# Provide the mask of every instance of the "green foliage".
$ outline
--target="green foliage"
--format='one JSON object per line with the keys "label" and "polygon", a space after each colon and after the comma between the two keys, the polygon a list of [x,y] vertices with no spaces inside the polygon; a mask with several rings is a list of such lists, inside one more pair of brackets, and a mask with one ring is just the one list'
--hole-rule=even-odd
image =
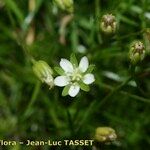
{"label": "green foliage", "polygon": [[[95,129],[102,126],[108,126],[115,129],[119,141],[109,144],[101,144],[102,149],[118,150],[122,149],[127,150],[140,150],[149,147],[150,143],[149,130],[150,121],[149,117],[150,111],[150,52],[149,48],[150,36],[148,29],[150,25],[150,0],[107,0],[74,0],[74,16],[58,8],[49,0],[35,0],[35,7],[32,6],[32,11],[28,7],[28,3],[34,0],[0,0],[0,96],[0,139],[4,139],[24,141],[28,139],[35,140],[49,139],[53,140],[74,139],[91,139],[94,137]],[[95,83],[90,87],[90,91],[88,86],[80,85],[83,90],[88,92],[81,92],[75,99],[68,96],[64,97],[69,90],[67,85],[61,94],[61,89],[55,87],[50,90],[46,84],[41,84],[35,76],[32,70],[32,59],[46,61],[59,74],[65,73],[62,69],[58,67],[61,58],[68,58],[71,55],[71,62],[77,65],[77,60],[86,55],[89,59],[90,63],[94,64],[89,67],[87,71],[89,73],[93,71],[96,79]],[[146,56],[138,66],[130,67],[130,63],[128,55],[130,43],[136,40],[142,40],[146,46]],[[111,35],[107,35],[100,30],[100,21],[102,16],[107,13],[111,13],[115,16],[118,25],[115,33]],[[75,149],[72,147],[42,147],[39,146],[30,148],[33,150],[39,149],[43,150],[54,149]],[[13,147],[0,147],[4,149],[22,150],[27,149],[24,145]],[[91,146],[84,149],[92,150]],[[78,150],[84,148],[75,147]]]}

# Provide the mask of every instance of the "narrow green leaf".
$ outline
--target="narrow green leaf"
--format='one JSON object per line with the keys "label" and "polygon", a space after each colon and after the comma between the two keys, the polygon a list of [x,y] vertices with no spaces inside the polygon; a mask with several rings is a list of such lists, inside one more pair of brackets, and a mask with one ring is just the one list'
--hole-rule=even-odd
{"label": "narrow green leaf", "polygon": [[12,11],[16,16],[19,21],[20,25],[23,21],[24,17],[22,12],[17,5],[17,2],[16,2],[12,0],[5,0],[6,7]]}
{"label": "narrow green leaf", "polygon": [[78,40],[79,37],[78,32],[78,28],[75,22],[73,22],[72,25],[71,37],[70,41],[71,40],[72,49],[74,52],[78,49],[77,48],[79,42],[79,38]]}
{"label": "narrow green leaf", "polygon": [[68,86],[65,86],[62,92],[62,96],[67,96],[68,94],[68,90],[69,92],[70,85],[66,85]]}
{"label": "narrow green leaf", "polygon": [[76,57],[74,53],[72,53],[70,57],[70,62],[77,67],[78,66],[78,62]]}
{"label": "narrow green leaf", "polygon": [[59,67],[55,67],[54,69],[59,75],[63,75],[64,74],[64,70],[63,69]]}
{"label": "narrow green leaf", "polygon": [[132,19],[129,18],[123,15],[118,15],[119,19],[123,22],[133,26],[138,26],[138,23]]}
{"label": "narrow green leaf", "polygon": [[84,91],[88,92],[90,89],[88,85],[87,85],[82,82],[79,83],[81,89]]}

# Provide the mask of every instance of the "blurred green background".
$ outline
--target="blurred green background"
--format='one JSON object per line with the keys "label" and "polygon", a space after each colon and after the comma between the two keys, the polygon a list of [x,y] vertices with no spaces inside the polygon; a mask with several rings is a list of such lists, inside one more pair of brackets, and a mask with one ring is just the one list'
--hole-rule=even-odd
{"label": "blurred green background", "polygon": [[[56,140],[69,139],[91,139],[94,137],[95,129],[100,126],[109,126],[115,129],[118,137],[117,141],[108,145],[102,143],[102,149],[129,150],[148,150],[150,145],[150,120],[149,116],[150,112],[150,58],[149,53],[138,68],[138,72],[133,80],[123,85],[122,84],[130,75],[129,67],[130,63],[128,57],[129,46],[131,42],[137,39],[144,40],[142,31],[150,26],[150,0],[144,0],[74,0],[74,17],[72,18],[70,14],[56,7],[51,0],[0,0],[0,140],[15,140],[26,141],[27,139],[36,140],[43,140],[52,139]],[[96,78],[96,82],[91,87],[90,93],[82,92],[75,98],[65,97],[61,96],[62,88],[55,87],[50,90],[46,84],[41,84],[33,73],[29,54],[37,60],[45,60],[52,68],[59,65],[60,58],[69,58],[72,52],[76,53],[78,60],[85,55],[89,58],[90,63],[95,64],[94,74]],[[99,25],[101,16],[106,13],[111,13],[116,16],[118,24],[118,28],[115,34],[108,36],[101,32]],[[1,149],[19,150],[28,149],[36,150],[61,149],[92,149],[92,147],[51,147],[45,146],[27,147],[22,145],[14,147],[1,147]]]}

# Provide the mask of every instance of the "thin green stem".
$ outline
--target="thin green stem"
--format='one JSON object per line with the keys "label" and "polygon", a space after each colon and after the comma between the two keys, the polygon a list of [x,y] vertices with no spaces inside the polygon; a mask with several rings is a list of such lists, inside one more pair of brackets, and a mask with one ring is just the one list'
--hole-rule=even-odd
{"label": "thin green stem", "polygon": [[[23,30],[21,34],[16,32],[17,35],[16,40],[17,44],[19,44],[22,48],[24,51],[28,59],[33,63],[35,61],[33,57],[33,55],[32,57],[25,43],[24,42],[24,38],[25,32],[24,34]],[[9,8],[7,8],[7,11],[9,19],[11,24],[14,29],[16,28],[16,21],[12,15],[12,14]],[[21,18],[21,13],[18,17],[18,19]],[[13,4],[13,5],[15,4],[11,2],[11,3],[8,4]],[[20,9],[16,10],[18,13],[19,10]]]}
{"label": "thin green stem", "polygon": [[36,86],[35,84],[34,90],[32,94],[31,99],[26,109],[26,110],[23,115],[24,117],[23,116],[24,119],[29,117],[31,108],[33,104],[34,104],[39,92],[41,84],[41,82],[37,81]]}
{"label": "thin green stem", "polygon": [[91,113],[92,112],[96,111],[98,109],[112,96],[128,83],[132,78],[133,77],[129,77],[126,81],[121,84],[114,89],[105,97],[104,96],[104,100],[103,98],[99,104],[99,101],[95,101],[91,103],[91,104],[85,113],[85,114],[82,119],[82,120],[79,125],[77,131],[79,131],[82,126],[87,119],[88,117]]}
{"label": "thin green stem", "polygon": [[128,92],[122,91],[121,90],[121,94],[126,95],[134,99],[142,102],[149,103],[150,105],[150,99],[147,99],[133,94],[129,94]]}
{"label": "thin green stem", "polygon": [[100,0],[95,0],[95,12],[97,18],[100,12]]}
{"label": "thin green stem", "polygon": [[21,46],[27,57],[32,64],[33,62],[34,64],[35,60],[32,55],[31,55],[29,50],[26,44],[25,44],[21,41],[19,41],[19,43]]}
{"label": "thin green stem", "polygon": [[51,117],[53,121],[52,121],[57,129],[59,129],[61,126],[61,124],[60,120],[59,120],[55,110],[52,108],[53,109],[49,108],[50,110],[49,111],[50,117]]}
{"label": "thin green stem", "polygon": [[61,120],[59,120],[57,113],[57,111],[55,110],[57,110],[55,102],[50,100],[49,98],[45,97],[43,97],[43,101],[48,110],[49,117],[50,117],[58,132],[59,132],[60,127],[61,129],[62,124]]}
{"label": "thin green stem", "polygon": [[[98,40],[100,44],[102,43],[102,39],[100,33],[97,34],[97,33],[100,29],[99,23],[101,22],[99,21],[100,15],[100,0],[95,0],[95,11],[96,25],[96,32]],[[97,19],[98,17],[98,21]]]}
{"label": "thin green stem", "polygon": [[9,9],[7,8],[6,8],[10,22],[13,28],[15,29],[16,25],[16,23]]}
{"label": "thin green stem", "polygon": [[96,106],[98,107],[102,106],[107,100],[117,92],[123,87],[127,84],[128,84],[128,83],[132,78],[133,77],[129,77],[127,80],[115,88],[103,99],[102,100],[100,104]]}
{"label": "thin green stem", "polygon": [[71,136],[75,135],[74,134],[74,127],[72,117],[70,112],[68,108],[67,110],[67,114],[68,122],[68,126],[70,130]]}
{"label": "thin green stem", "polygon": [[[150,99],[147,99],[134,94],[129,93],[125,91],[120,91],[119,93],[123,95],[127,96],[136,100],[139,101],[147,103],[150,103]],[[113,90],[113,87],[104,83],[99,83],[100,86],[104,88],[106,88],[110,90]]]}
{"label": "thin green stem", "polygon": [[140,30],[142,31],[132,33],[121,37],[120,38],[116,37],[113,37],[118,39],[116,40],[122,40],[130,37],[133,36],[142,34],[144,31],[145,30]]}
{"label": "thin green stem", "polygon": [[142,88],[140,86],[139,78],[137,76],[136,71],[135,73],[136,67],[136,66],[131,64],[129,68],[130,73],[134,80],[137,86],[137,88],[142,95],[143,93],[143,96],[146,96],[146,94]]}

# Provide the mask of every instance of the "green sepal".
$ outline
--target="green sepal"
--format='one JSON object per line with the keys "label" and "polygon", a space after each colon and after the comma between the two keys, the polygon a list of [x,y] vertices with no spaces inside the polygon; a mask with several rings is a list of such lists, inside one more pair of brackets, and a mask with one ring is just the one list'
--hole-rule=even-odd
{"label": "green sepal", "polygon": [[62,92],[62,96],[67,96],[68,94],[69,88],[70,90],[70,85],[66,85],[68,86],[65,86]]}
{"label": "green sepal", "polygon": [[95,69],[95,65],[90,65],[87,70],[86,72],[87,73],[85,74],[90,73]]}
{"label": "green sepal", "polygon": [[80,87],[83,91],[88,92],[90,89],[90,87],[82,82],[79,82]]}
{"label": "green sepal", "polygon": [[78,62],[76,57],[74,53],[72,53],[70,57],[70,62],[77,67],[78,66]]}
{"label": "green sepal", "polygon": [[63,75],[64,74],[64,70],[62,68],[58,67],[54,67],[54,69],[59,75]]}

